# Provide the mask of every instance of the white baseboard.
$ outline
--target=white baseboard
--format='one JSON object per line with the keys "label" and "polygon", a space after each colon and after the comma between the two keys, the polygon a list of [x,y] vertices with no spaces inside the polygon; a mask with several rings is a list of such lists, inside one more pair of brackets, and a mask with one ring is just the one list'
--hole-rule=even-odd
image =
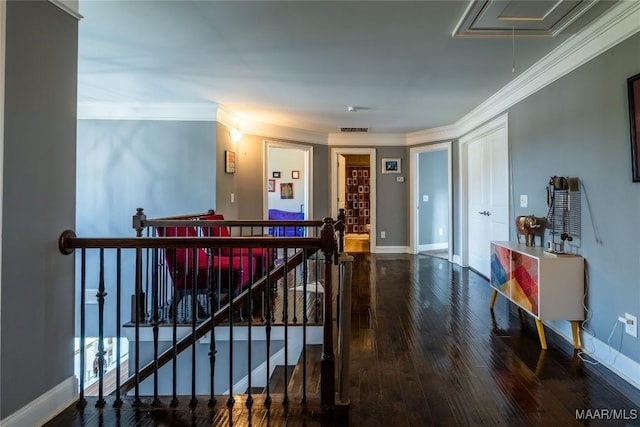
{"label": "white baseboard", "polygon": [[452,263],[462,266],[462,263],[460,255],[458,255],[454,254],[453,256]]}
{"label": "white baseboard", "polygon": [[68,378],[49,391],[45,393],[4,419],[0,421],[0,426],[7,427],[41,426],[71,405],[78,399],[78,382],[76,377],[74,376]]}
{"label": "white baseboard", "polygon": [[421,245],[420,249],[426,251],[435,250],[439,250],[448,249],[448,242],[443,242],[439,243],[435,243],[423,245]]}
{"label": "white baseboard", "polygon": [[[582,329],[581,342],[581,347],[584,357],[589,357],[610,370],[616,375],[630,384],[634,387],[640,390],[640,363],[626,356]],[[573,344],[573,341],[570,322],[566,321],[554,321],[552,322],[545,322],[545,326],[547,326],[569,342]]]}
{"label": "white baseboard", "polygon": [[395,254],[400,253],[410,253],[410,248],[405,246],[377,246],[371,251],[374,253],[391,253]]}

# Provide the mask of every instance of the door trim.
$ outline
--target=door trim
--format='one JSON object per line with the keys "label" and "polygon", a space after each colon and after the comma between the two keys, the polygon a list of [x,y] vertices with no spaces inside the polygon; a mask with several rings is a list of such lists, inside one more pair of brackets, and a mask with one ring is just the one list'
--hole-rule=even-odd
{"label": "door trim", "polygon": [[330,206],[331,212],[330,216],[336,219],[338,212],[338,155],[344,155],[355,154],[357,155],[368,154],[370,161],[369,165],[370,169],[369,179],[371,191],[370,192],[370,232],[369,236],[370,242],[370,252],[374,254],[377,250],[376,227],[377,220],[376,195],[377,191],[376,182],[377,171],[376,166],[376,148],[358,148],[336,147],[331,149],[330,158],[330,169],[331,201]]}
{"label": "door trim", "polygon": [[417,191],[419,187],[418,182],[419,177],[416,171],[418,171],[418,158],[420,153],[443,150],[447,150],[448,200],[448,260],[452,262],[453,254],[453,203],[452,180],[452,141],[440,143],[410,148],[410,156],[411,162],[409,183],[410,183],[410,231],[410,253],[416,254],[418,250],[418,230],[419,232],[417,211],[419,204],[420,196]]}
{"label": "door trim", "polygon": [[[460,244],[460,259],[454,261],[459,261],[458,264],[464,267],[469,267],[469,229],[468,231],[469,209],[468,163],[468,145],[479,138],[505,127],[507,138],[509,137],[508,126],[508,113],[506,113],[473,130],[459,139],[459,153],[460,187],[461,189],[459,203],[460,207],[459,224],[459,228],[461,237]],[[511,188],[511,181],[506,187]],[[511,170],[511,164],[506,166]],[[511,177],[510,172],[507,176]]]}
{"label": "door trim", "polygon": [[277,141],[267,140],[263,140],[263,154],[264,158],[263,167],[263,190],[262,194],[263,200],[263,219],[268,220],[268,179],[271,178],[268,174],[269,156],[269,148],[295,149],[305,152],[305,169],[303,173],[305,173],[306,183],[304,203],[305,220],[310,220],[314,219],[313,202],[313,145],[295,144]]}

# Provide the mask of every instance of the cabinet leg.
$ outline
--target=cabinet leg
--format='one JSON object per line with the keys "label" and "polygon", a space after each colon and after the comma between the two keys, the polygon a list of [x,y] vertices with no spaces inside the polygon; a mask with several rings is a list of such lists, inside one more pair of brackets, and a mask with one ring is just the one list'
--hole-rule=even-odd
{"label": "cabinet leg", "polygon": [[572,332],[574,349],[579,349],[580,347],[579,332],[579,325],[578,321],[571,321]]}
{"label": "cabinet leg", "polygon": [[495,303],[497,295],[497,290],[493,289],[492,292],[490,303],[490,309],[493,310]]}
{"label": "cabinet leg", "polygon": [[547,345],[544,331],[543,324],[541,320],[535,317],[535,321],[540,341],[542,349],[546,350],[547,349]]}

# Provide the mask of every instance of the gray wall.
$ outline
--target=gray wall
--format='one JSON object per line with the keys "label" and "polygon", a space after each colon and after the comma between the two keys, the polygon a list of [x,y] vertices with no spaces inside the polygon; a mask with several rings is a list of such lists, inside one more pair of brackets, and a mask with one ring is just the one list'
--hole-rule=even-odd
{"label": "gray wall", "polygon": [[[418,202],[420,208],[418,212],[419,228],[419,244],[424,245],[428,244],[443,243],[448,241],[448,220],[449,202],[448,179],[448,159],[447,149],[418,153],[418,168],[419,172],[418,183]],[[429,197],[427,203],[422,199],[425,194]]]}
{"label": "gray wall", "polygon": [[74,227],[75,210],[75,170],[77,47],[78,24],[74,18],[48,2],[12,2],[7,2],[4,160],[3,165],[3,195],[1,309],[0,418],[4,418],[73,375],[73,289],[73,258],[62,256],[57,248],[57,240],[62,230]]}
{"label": "gray wall", "polygon": [[[409,174],[408,147],[380,146],[376,149],[376,198],[377,210],[376,215],[377,225],[377,246],[408,246],[409,238],[408,215],[409,198],[408,181]],[[382,158],[401,158],[401,174],[381,174],[381,166]],[[405,177],[405,181],[400,183],[395,180],[399,176]],[[386,238],[381,240],[380,235],[382,231],[386,231]]]}
{"label": "gray wall", "polygon": [[[216,151],[218,171],[216,176],[217,182],[217,190],[216,211],[224,215],[227,219],[255,220],[263,218],[263,183],[264,145],[265,137],[256,135],[244,135],[238,143],[231,143],[228,130],[224,125],[218,124],[217,129],[217,147]],[[315,220],[321,219],[326,216],[337,216],[329,214],[329,174],[328,147],[326,146],[290,141],[281,141],[296,145],[313,146],[313,218],[308,218]],[[228,174],[224,172],[224,150],[235,151],[237,160],[236,173]],[[231,193],[235,193],[235,202],[231,203]]]}
{"label": "gray wall", "polygon": [[[132,227],[132,216],[138,207],[143,207],[148,218],[203,212],[215,206],[217,166],[215,160],[215,122],[194,122],[119,120],[78,120],[77,155],[78,160],[76,181],[78,202],[76,213],[76,234],[83,237],[135,237]],[[116,288],[114,251],[108,251],[106,255],[105,285],[107,293],[105,311],[105,336],[115,336]],[[121,283],[125,284],[121,298],[123,319],[130,320],[130,299],[133,292],[134,274],[134,251],[123,251]],[[97,251],[87,251],[87,289],[98,289],[99,255]],[[97,313],[98,305],[87,305],[87,336],[97,336]],[[79,290],[80,265],[78,261],[76,275]],[[75,319],[78,328],[79,316]]]}
{"label": "gray wall", "polygon": [[528,208],[520,208],[517,202],[514,215],[533,213],[539,216],[546,216],[547,210],[545,187],[550,177],[555,175],[580,177],[582,185],[582,239],[576,251],[585,257],[588,275],[586,304],[592,317],[586,328],[600,340],[605,342],[616,326],[610,345],[635,361],[640,363],[640,340],[622,333],[622,324],[617,324],[617,318],[626,312],[640,316],[640,225],[640,183],[633,183],[631,177],[630,140],[626,79],[640,71],[640,33],[632,37],[525,100],[509,110],[509,121],[513,182],[513,197],[519,198],[520,194],[528,194]]}

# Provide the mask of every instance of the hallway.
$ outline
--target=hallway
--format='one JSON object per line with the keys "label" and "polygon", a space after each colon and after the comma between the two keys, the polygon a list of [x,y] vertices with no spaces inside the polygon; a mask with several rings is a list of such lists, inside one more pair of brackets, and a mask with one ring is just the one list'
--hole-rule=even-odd
{"label": "hallway", "polygon": [[[493,315],[488,308],[491,292],[487,281],[474,273],[439,258],[419,255],[356,253],[353,268],[351,365],[350,388],[351,411],[349,420],[322,420],[314,410],[318,401],[311,400],[307,409],[295,401],[285,409],[276,396],[270,409],[264,407],[262,397],[258,395],[251,412],[240,395],[231,409],[226,408],[226,397],[220,397],[214,409],[207,408],[205,396],[193,412],[187,407],[188,397],[183,397],[178,408],[170,409],[166,397],[160,408],[152,408],[146,402],[140,410],[132,408],[129,399],[119,411],[111,407],[112,397],[107,399],[107,408],[100,410],[94,407],[95,400],[90,400],[83,412],[71,407],[47,426],[94,426],[98,425],[139,426],[155,425],[224,426],[279,426],[286,425],[327,426],[342,425],[363,426],[545,426],[598,425],[614,426],[639,425],[640,392],[612,374],[604,367],[583,362],[573,351],[572,345],[549,330],[547,334],[548,350],[542,352],[533,320],[527,318],[521,323],[517,310],[503,298],[498,298]],[[593,411],[611,410],[619,418],[593,418]],[[592,418],[577,420],[578,415],[590,414]]]}

